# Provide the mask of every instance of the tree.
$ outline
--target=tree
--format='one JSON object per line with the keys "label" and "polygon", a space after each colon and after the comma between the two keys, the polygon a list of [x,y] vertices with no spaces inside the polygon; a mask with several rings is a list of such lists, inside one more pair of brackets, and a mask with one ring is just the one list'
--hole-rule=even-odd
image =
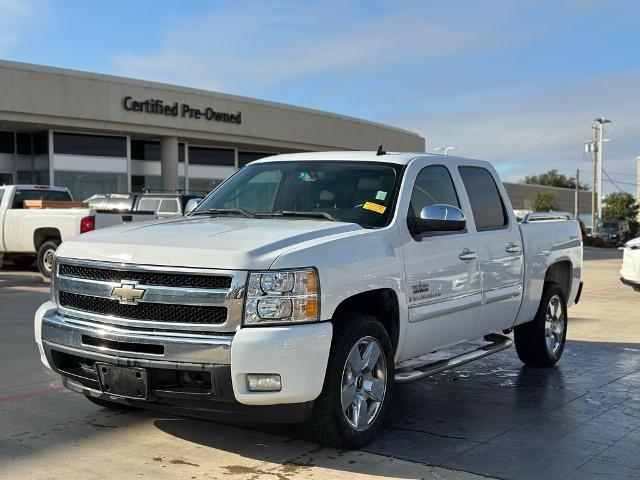
{"label": "tree", "polygon": [[[544,173],[537,175],[533,175],[525,176],[521,183],[537,185],[551,186],[575,189],[576,185],[575,178],[566,176],[566,175],[558,173],[557,169],[552,169]],[[588,190],[590,185],[580,183],[579,188],[582,190]]]}
{"label": "tree", "polygon": [[635,222],[640,208],[639,204],[631,194],[626,192],[618,192],[610,194],[603,199],[602,215],[603,219],[620,220],[626,220],[631,222]]}
{"label": "tree", "polygon": [[532,204],[532,208],[534,211],[541,212],[557,211],[558,209],[555,203],[555,196],[553,192],[547,191],[543,191],[538,193],[534,199]]}

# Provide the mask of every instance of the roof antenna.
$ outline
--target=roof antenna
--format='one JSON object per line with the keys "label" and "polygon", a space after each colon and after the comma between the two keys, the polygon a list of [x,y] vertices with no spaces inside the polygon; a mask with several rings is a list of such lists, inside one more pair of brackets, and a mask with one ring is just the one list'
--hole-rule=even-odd
{"label": "roof antenna", "polygon": [[384,150],[383,149],[383,145],[379,145],[377,151],[376,156],[386,155],[387,152]]}

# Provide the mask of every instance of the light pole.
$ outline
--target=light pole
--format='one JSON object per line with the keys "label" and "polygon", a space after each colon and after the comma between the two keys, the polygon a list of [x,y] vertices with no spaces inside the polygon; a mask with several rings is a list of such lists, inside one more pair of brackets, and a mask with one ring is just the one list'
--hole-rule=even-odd
{"label": "light pole", "polygon": [[433,150],[437,152],[438,151],[442,152],[443,155],[448,155],[448,152],[454,150],[458,149],[458,147],[454,146],[440,146],[442,147],[437,147]]}

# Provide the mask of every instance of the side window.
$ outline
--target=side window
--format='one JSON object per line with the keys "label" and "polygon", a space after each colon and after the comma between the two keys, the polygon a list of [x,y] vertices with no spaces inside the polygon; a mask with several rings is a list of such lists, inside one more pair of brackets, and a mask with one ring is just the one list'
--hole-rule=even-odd
{"label": "side window", "polygon": [[0,204],[1,206],[2,202],[5,192],[5,189],[0,188]]}
{"label": "side window", "polygon": [[158,211],[164,213],[178,213],[179,211],[179,207],[178,200],[176,199],[165,199],[161,201],[160,206]]}
{"label": "side window", "polygon": [[20,209],[24,208],[24,200],[51,200],[70,201],[72,199],[69,193],[64,191],[54,191],[45,189],[37,190],[16,190],[11,208],[14,209]]}
{"label": "side window", "polygon": [[503,203],[494,179],[489,171],[483,168],[477,167],[459,167],[459,171],[469,198],[476,225],[478,231],[499,229],[508,225],[508,217]]}
{"label": "side window", "polygon": [[137,207],[137,211],[148,211],[157,212],[160,204],[160,199],[156,198],[141,198],[138,203]]}
{"label": "side window", "polygon": [[414,185],[410,202],[410,209],[409,216],[412,217],[418,216],[424,207],[435,204],[442,204],[451,205],[460,208],[458,197],[452,180],[449,172],[446,167],[439,165],[432,165],[424,168],[419,172]]}

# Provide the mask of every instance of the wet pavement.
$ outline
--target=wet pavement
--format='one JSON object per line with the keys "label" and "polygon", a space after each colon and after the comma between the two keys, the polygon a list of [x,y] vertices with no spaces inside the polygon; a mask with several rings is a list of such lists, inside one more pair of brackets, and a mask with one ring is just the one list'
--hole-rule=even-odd
{"label": "wet pavement", "polygon": [[570,310],[569,342],[558,366],[547,370],[522,367],[513,348],[464,367],[411,384],[397,385],[392,413],[382,435],[362,451],[344,452],[305,443],[299,430],[289,426],[233,426],[202,420],[179,418],[157,412],[114,413],[95,406],[78,395],[62,390],[57,377],[41,368],[32,336],[32,316],[36,307],[48,297],[47,290],[35,276],[10,270],[0,275],[0,478],[212,478],[236,480],[319,478],[418,478],[473,479],[474,474],[506,479],[640,479],[640,295],[617,283],[618,252],[586,252],[585,289],[581,303]]}

